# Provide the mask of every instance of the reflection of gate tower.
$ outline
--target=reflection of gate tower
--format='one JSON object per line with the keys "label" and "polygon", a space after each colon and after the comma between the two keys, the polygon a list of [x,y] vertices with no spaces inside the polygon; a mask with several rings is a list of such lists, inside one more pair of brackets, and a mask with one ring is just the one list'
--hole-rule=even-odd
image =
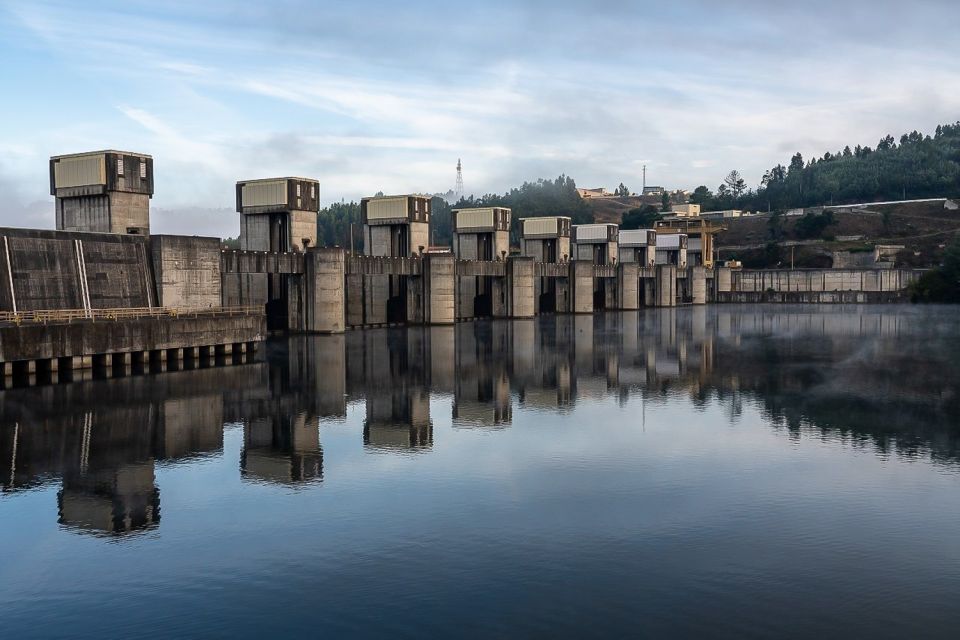
{"label": "reflection of gate tower", "polygon": [[363,436],[364,445],[374,449],[429,449],[433,443],[432,422],[430,415],[430,395],[425,345],[419,332],[407,331],[400,340],[381,332],[363,332],[363,362],[360,383],[365,390],[366,408]]}
{"label": "reflection of gate tower", "polygon": [[246,479],[279,484],[294,484],[323,478],[323,454],[319,439],[318,417],[308,412],[300,412],[284,415],[271,415],[247,421],[244,427],[244,446],[241,456],[241,476]]}

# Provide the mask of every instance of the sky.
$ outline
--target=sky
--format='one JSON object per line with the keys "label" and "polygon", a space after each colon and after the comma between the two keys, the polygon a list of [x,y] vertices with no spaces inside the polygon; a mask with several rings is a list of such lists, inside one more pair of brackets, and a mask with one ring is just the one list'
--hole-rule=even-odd
{"label": "sky", "polygon": [[405,2],[276,0],[272,2],[179,1],[72,2],[0,0],[0,225],[52,228],[54,221],[47,166],[50,155],[108,148],[152,154],[156,165],[151,227],[156,232],[233,236],[238,233],[234,183],[240,179],[293,175],[318,178],[323,205],[375,193],[444,192],[454,187],[459,157],[467,193],[503,192],[526,181],[570,174],[579,186],[640,189],[644,164],[648,183],[673,188],[716,187],[735,168],[755,187],[765,170],[799,151],[808,157],[914,130],[931,133],[937,124],[960,120],[960,4],[954,0],[808,0],[804,2],[673,0],[669,2],[523,0],[464,3],[411,0]]}

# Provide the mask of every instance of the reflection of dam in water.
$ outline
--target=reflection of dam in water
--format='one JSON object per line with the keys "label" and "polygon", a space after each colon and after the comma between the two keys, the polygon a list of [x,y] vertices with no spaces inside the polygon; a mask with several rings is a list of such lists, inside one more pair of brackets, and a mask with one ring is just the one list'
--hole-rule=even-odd
{"label": "reflection of dam in water", "polygon": [[225,425],[239,424],[243,431],[238,473],[241,480],[293,488],[324,479],[321,423],[346,421],[349,410],[363,413],[358,442],[368,452],[432,451],[435,439],[433,412],[442,406],[455,429],[509,429],[526,412],[569,412],[583,404],[614,396],[620,404],[657,404],[682,396],[696,405],[717,401],[734,421],[747,403],[757,405],[772,422],[799,434],[837,433],[870,443],[877,448],[956,464],[959,455],[956,416],[960,414],[957,328],[949,310],[878,307],[861,308],[747,306],[675,308],[578,316],[558,315],[515,321],[479,321],[447,327],[398,327],[333,336],[297,337],[269,343],[261,360],[226,369],[204,369],[0,391],[0,486],[4,493],[57,485],[57,521],[72,530],[114,534],[151,529],[161,523],[162,489],[157,480],[157,468],[223,454]]}

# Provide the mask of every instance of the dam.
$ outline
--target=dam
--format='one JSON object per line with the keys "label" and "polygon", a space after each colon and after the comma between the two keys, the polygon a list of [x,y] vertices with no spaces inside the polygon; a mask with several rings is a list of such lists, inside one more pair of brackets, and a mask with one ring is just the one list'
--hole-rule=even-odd
{"label": "dam", "polygon": [[235,190],[240,224],[239,249],[227,249],[219,238],[150,233],[150,200],[153,194],[153,158],[144,154],[106,150],[50,158],[51,195],[55,197],[56,230],[0,228],[0,361],[4,386],[70,381],[78,370],[82,375],[113,376],[211,366],[249,359],[271,332],[338,334],[347,330],[390,325],[445,325],[482,318],[528,319],[541,314],[583,314],[714,303],[765,302],[893,302],[902,300],[919,270],[741,270],[713,264],[712,231],[706,224],[623,231],[613,224],[574,224],[563,215],[520,219],[518,252],[511,244],[512,212],[503,206],[453,210],[453,247],[430,247],[431,197],[416,194],[367,197],[361,203],[363,252],[318,246],[319,182],[310,178],[286,177],[237,181]]}

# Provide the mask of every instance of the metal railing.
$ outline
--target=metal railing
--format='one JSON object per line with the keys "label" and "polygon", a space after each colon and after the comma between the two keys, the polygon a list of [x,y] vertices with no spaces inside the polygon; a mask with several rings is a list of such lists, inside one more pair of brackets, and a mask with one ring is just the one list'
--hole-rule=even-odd
{"label": "metal railing", "polygon": [[166,307],[142,308],[71,309],[39,310],[16,312],[0,311],[0,323],[11,323],[19,326],[23,324],[58,324],[76,322],[118,321],[130,319],[203,316],[224,317],[265,313],[261,304],[241,306],[200,308],[186,308]]}

